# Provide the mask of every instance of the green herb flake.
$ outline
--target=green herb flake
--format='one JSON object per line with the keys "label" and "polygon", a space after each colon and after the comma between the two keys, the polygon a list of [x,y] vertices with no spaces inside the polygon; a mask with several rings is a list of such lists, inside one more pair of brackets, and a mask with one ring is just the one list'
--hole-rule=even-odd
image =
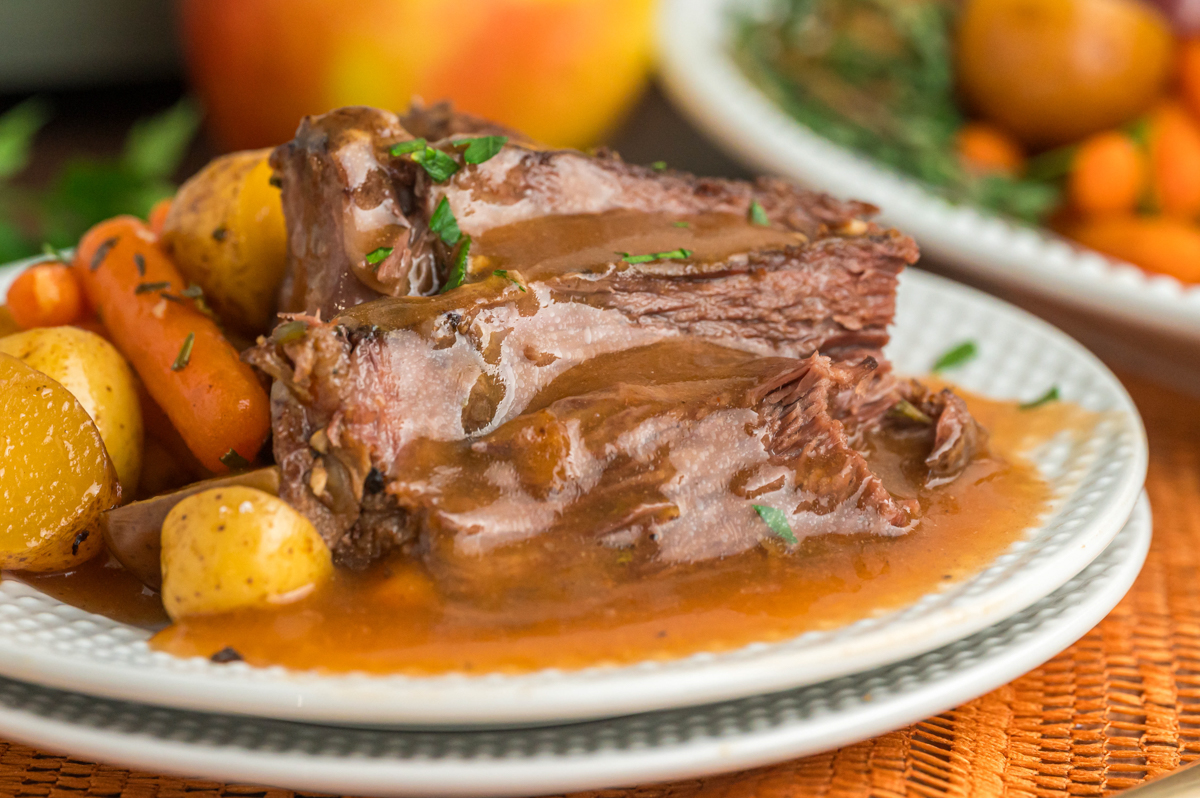
{"label": "green herb flake", "polygon": [[118,237],[111,237],[101,242],[94,253],[90,265],[90,270],[95,271],[100,267],[110,251],[118,242]]}
{"label": "green herb flake", "polygon": [[772,507],[754,504],[752,507],[773,532],[787,544],[793,546],[799,544],[784,513],[777,509]]}
{"label": "green herb flake", "polygon": [[165,290],[170,288],[170,283],[166,281],[159,282],[139,283],[134,290],[135,295]]}
{"label": "green herb flake", "polygon": [[199,285],[192,283],[179,293],[183,296],[195,300],[201,300],[204,296],[203,290]]}
{"label": "green herb flake", "polygon": [[189,98],[184,98],[162,113],[137,121],[129,131],[122,156],[122,166],[126,172],[144,180],[166,180],[175,172],[182,161],[199,127],[201,114],[198,104]]}
{"label": "green herb flake", "polygon": [[189,332],[186,337],[181,347],[177,356],[171,366],[172,371],[182,371],[189,363],[195,338],[194,332]]}
{"label": "green herb flake", "polygon": [[925,425],[932,425],[933,419],[910,402],[902,399],[890,408],[889,415],[898,418],[910,420]]}
{"label": "green herb flake", "polygon": [[145,276],[146,269],[145,258],[141,253],[134,253],[134,260],[135,266],[138,272],[139,276]]}
{"label": "green herb flake", "polygon": [[467,265],[471,243],[471,236],[464,236],[462,240],[452,268],[450,276],[446,284],[442,289],[440,293],[444,293],[462,285],[465,279]]}
{"label": "green herb flake", "polygon": [[217,226],[211,233],[211,237],[218,242],[223,242],[226,238],[228,234],[227,228],[223,226]]}
{"label": "green herb flake", "polygon": [[508,140],[508,136],[485,136],[475,138],[458,140],[454,142],[455,146],[466,144],[466,148],[463,154],[464,161],[470,164],[481,164],[498,154]]}
{"label": "green herb flake", "polygon": [[493,270],[492,275],[502,278],[517,286],[521,292],[527,292],[527,290],[523,284],[517,279],[511,276],[507,270]]}
{"label": "green herb flake", "polygon": [[978,348],[975,342],[969,340],[959,344],[946,352],[933,364],[932,371],[938,373],[945,370],[959,367],[976,358],[978,354]]}
{"label": "green herb flake", "polygon": [[1031,401],[1019,404],[1019,409],[1023,411],[1034,409],[1049,403],[1059,401],[1061,397],[1058,386],[1053,386],[1041,396]]}
{"label": "green herb flake", "polygon": [[652,163],[650,168],[657,172],[661,172],[666,170],[668,166],[665,161],[660,160]]}
{"label": "green herb flake", "polygon": [[295,342],[301,340],[305,335],[307,331],[307,325],[303,322],[298,320],[294,320],[285,323],[277,327],[272,333],[271,338],[277,344],[283,345]]}
{"label": "green herb flake", "polygon": [[41,249],[43,255],[47,260],[60,262],[64,264],[70,264],[72,259],[66,251],[58,249],[49,243],[43,242]]}
{"label": "green herb flake", "polygon": [[756,199],[752,199],[750,203],[748,214],[748,219],[752,224],[762,226],[770,226],[771,222],[765,210],[762,206]]}
{"label": "green herb flake", "polygon": [[232,471],[243,470],[250,466],[250,462],[233,449],[231,447],[226,453],[219,458],[220,462]]}
{"label": "green herb flake", "polygon": [[443,183],[459,170],[459,165],[451,156],[440,150],[428,146],[412,154],[412,160],[421,165],[432,180],[438,183]]}
{"label": "green herb flake", "polygon": [[397,157],[425,149],[427,145],[426,138],[417,138],[393,145],[390,149],[390,153],[393,157]]}
{"label": "green herb flake", "polygon": [[673,226],[680,228],[690,228],[690,223],[686,221],[673,221]]}
{"label": "green herb flake", "polygon": [[393,247],[379,247],[366,255],[365,260],[367,264],[377,268],[379,264],[393,252]]}
{"label": "green herb flake", "polygon": [[443,242],[449,246],[456,246],[462,237],[461,232],[447,198],[443,196],[436,207],[430,219],[429,226],[430,230],[439,236]]}
{"label": "green herb flake", "polygon": [[637,264],[651,262],[660,260],[681,259],[688,259],[694,252],[685,248],[679,248],[675,250],[641,255],[632,255],[631,253],[623,252],[619,253],[624,261],[631,264]]}

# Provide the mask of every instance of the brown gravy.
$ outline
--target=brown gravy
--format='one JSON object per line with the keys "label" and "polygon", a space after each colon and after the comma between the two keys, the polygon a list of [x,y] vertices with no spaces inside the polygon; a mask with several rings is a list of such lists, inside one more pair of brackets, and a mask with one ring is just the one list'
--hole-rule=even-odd
{"label": "brown gravy", "polygon": [[[808,630],[831,628],[910,603],[931,590],[975,573],[1012,543],[1045,511],[1050,491],[1033,466],[1021,458],[1017,449],[1062,429],[1081,429],[1094,423],[1092,416],[1063,402],[1023,413],[1015,405],[970,397],[971,410],[983,424],[994,430],[993,449],[1000,457],[980,459],[955,483],[922,494],[925,516],[915,532],[896,538],[830,535],[806,540],[795,556],[783,556],[766,548],[617,587],[599,604],[582,613],[574,606],[543,606],[495,613],[439,596],[418,565],[390,562],[363,573],[340,572],[329,585],[302,601],[275,609],[187,619],[157,634],[153,647],[183,656],[207,656],[229,645],[252,664],[343,672],[354,670],[380,673],[519,672],[548,667],[572,668],[678,657],[700,651],[727,650],[753,642],[785,639]],[[879,448],[871,457],[881,472],[898,475],[900,454]]]}

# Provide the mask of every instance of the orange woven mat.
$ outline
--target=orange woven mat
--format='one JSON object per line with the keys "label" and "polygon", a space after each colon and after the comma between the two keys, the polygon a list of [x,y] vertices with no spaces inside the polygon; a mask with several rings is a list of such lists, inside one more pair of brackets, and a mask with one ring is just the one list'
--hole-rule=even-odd
{"label": "orange woven mat", "polygon": [[[1168,772],[1200,755],[1200,476],[1200,401],[1133,378],[1125,380],[1147,422],[1151,452],[1148,488],[1154,515],[1154,542],[1144,571],[1126,599],[1081,641],[1037,670],[973,702],[905,729],[835,751],[765,768],[703,780],[589,794],[589,798],[762,797],[820,796],[888,798],[892,796],[1101,796]],[[0,795],[63,798],[215,798],[219,796],[301,797],[291,791],[219,784],[139,773],[40,752],[0,741]]]}

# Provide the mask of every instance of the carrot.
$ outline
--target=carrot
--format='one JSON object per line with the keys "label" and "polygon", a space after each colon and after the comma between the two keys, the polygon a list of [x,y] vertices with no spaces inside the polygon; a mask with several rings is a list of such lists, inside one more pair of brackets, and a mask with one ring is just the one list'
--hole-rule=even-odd
{"label": "carrot", "polygon": [[1099,214],[1129,212],[1134,210],[1145,189],[1147,170],[1143,154],[1129,135],[1118,131],[1107,131],[1090,136],[1079,145],[1072,162],[1067,185],[1068,196],[1073,207],[1085,214]]}
{"label": "carrot", "polygon": [[147,224],[150,230],[156,237],[161,235],[163,229],[172,204],[172,198],[168,197],[161,200],[152,207],[148,215]]}
{"label": "carrot", "polygon": [[1158,207],[1164,214],[1189,219],[1200,213],[1200,128],[1185,109],[1177,103],[1165,103],[1154,111],[1151,118],[1149,145],[1150,151],[1153,197]]}
{"label": "carrot", "polygon": [[73,266],[117,348],[127,357],[146,386],[148,393],[162,408],[200,463],[217,474],[229,470],[222,458],[232,451],[247,462],[254,461],[270,430],[269,402],[260,382],[211,320],[180,294],[186,283],[144,223],[131,216],[119,216],[96,225],[81,239]]}
{"label": "carrot", "polygon": [[43,262],[26,269],[10,286],[7,296],[8,308],[15,322],[23,329],[64,325],[70,324],[80,318],[84,309],[82,293],[77,278],[66,264],[55,262]]}
{"label": "carrot", "polygon": [[1182,220],[1166,217],[1117,216],[1083,221],[1065,228],[1064,233],[1085,245],[1116,258],[1128,261],[1148,271],[1170,275],[1184,282],[1200,283],[1200,227]]}
{"label": "carrot", "polygon": [[1179,88],[1182,98],[1192,113],[1200,117],[1200,37],[1181,40],[1177,52],[1177,75]]}
{"label": "carrot", "polygon": [[970,122],[959,129],[956,138],[956,144],[960,159],[967,170],[979,174],[996,173],[1015,175],[1023,171],[1025,163],[1025,156],[1019,143],[1008,133],[994,126],[978,122]]}

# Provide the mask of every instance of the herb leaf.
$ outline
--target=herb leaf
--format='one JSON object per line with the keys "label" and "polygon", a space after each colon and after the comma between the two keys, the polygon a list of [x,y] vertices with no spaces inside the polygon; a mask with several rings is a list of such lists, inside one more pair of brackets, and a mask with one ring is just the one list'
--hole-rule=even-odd
{"label": "herb leaf", "polygon": [[657,172],[661,172],[666,170],[668,165],[665,161],[659,160],[651,163],[651,169]]}
{"label": "herb leaf", "polygon": [[390,255],[393,251],[393,247],[379,247],[366,255],[365,260],[368,265],[376,266]]}
{"label": "herb leaf", "polygon": [[118,237],[110,237],[99,244],[93,255],[90,265],[90,271],[96,271],[101,265],[111,249],[118,243]]}
{"label": "herb leaf", "polygon": [[186,337],[174,361],[171,366],[172,371],[180,371],[188,365],[191,355],[195,337],[193,332],[189,332]]}
{"label": "herb leaf", "polygon": [[425,149],[427,145],[426,138],[416,138],[393,145],[390,149],[390,153],[393,157],[397,157],[414,152]]}
{"label": "herb leaf", "polygon": [[50,115],[48,103],[40,98],[30,98],[14,106],[0,116],[0,179],[5,179],[20,172],[28,163],[33,139],[38,131],[48,120]]}
{"label": "herb leaf", "polygon": [[641,255],[633,255],[627,252],[619,253],[624,261],[631,264],[635,264],[651,262],[659,260],[682,259],[688,259],[694,252],[685,248],[679,248],[675,250]]}
{"label": "herb leaf", "polygon": [[906,400],[902,399],[887,411],[892,417],[902,418],[926,425],[933,424],[933,419],[910,402]]}
{"label": "herb leaf", "polygon": [[523,284],[517,279],[511,276],[507,270],[493,270],[492,274],[507,280],[517,286],[521,292],[527,292],[527,290]]}
{"label": "herb leaf", "polygon": [[443,242],[449,246],[455,246],[461,238],[461,232],[447,198],[443,196],[431,216],[429,223],[430,230],[439,236]]}
{"label": "herb leaf", "polygon": [[752,224],[762,226],[770,226],[771,222],[765,210],[760,203],[756,199],[752,199],[749,206],[748,219]]}
{"label": "herb leaf", "polygon": [[139,283],[134,290],[135,295],[157,291],[161,291],[170,288],[170,283],[167,281],[161,281],[162,282]]}
{"label": "herb leaf", "polygon": [[463,154],[464,161],[470,164],[481,164],[498,154],[508,140],[508,136],[484,136],[468,139],[463,139],[453,142],[456,146],[466,144],[466,148]]}
{"label": "herb leaf", "polygon": [[185,98],[163,113],[137,121],[128,133],[121,164],[131,173],[142,179],[167,179],[177,170],[197,130],[202,116],[194,100]]}
{"label": "herb leaf", "polygon": [[1053,386],[1041,396],[1031,401],[1022,403],[1018,406],[1021,411],[1030,410],[1052,402],[1059,401],[1061,397],[1059,389],[1057,385]]}
{"label": "herb leaf", "polygon": [[933,365],[932,372],[937,373],[947,369],[956,368],[973,360],[979,354],[976,342],[968,340],[961,343],[944,353]]}
{"label": "herb leaf", "polygon": [[793,532],[784,513],[777,509],[772,507],[754,504],[753,508],[774,533],[789,545],[797,545],[798,541]]}
{"label": "herb leaf", "polygon": [[415,151],[412,155],[412,160],[416,162],[422,166],[431,179],[438,183],[443,183],[459,170],[459,165],[451,156],[440,150],[427,146],[423,149]]}
{"label": "herb leaf", "polygon": [[686,221],[674,221],[673,226],[681,228],[690,228],[690,223]]}
{"label": "herb leaf", "polygon": [[471,243],[471,236],[464,236],[461,243],[448,280],[446,284],[439,293],[445,293],[445,292],[462,285],[465,279],[466,269]]}
{"label": "herb leaf", "polygon": [[72,259],[66,251],[56,248],[47,242],[43,242],[41,248],[42,254],[47,260],[60,262],[67,265],[72,264]]}
{"label": "herb leaf", "polygon": [[249,467],[250,462],[243,457],[237,452],[231,448],[219,458],[220,462],[231,470],[241,470]]}

